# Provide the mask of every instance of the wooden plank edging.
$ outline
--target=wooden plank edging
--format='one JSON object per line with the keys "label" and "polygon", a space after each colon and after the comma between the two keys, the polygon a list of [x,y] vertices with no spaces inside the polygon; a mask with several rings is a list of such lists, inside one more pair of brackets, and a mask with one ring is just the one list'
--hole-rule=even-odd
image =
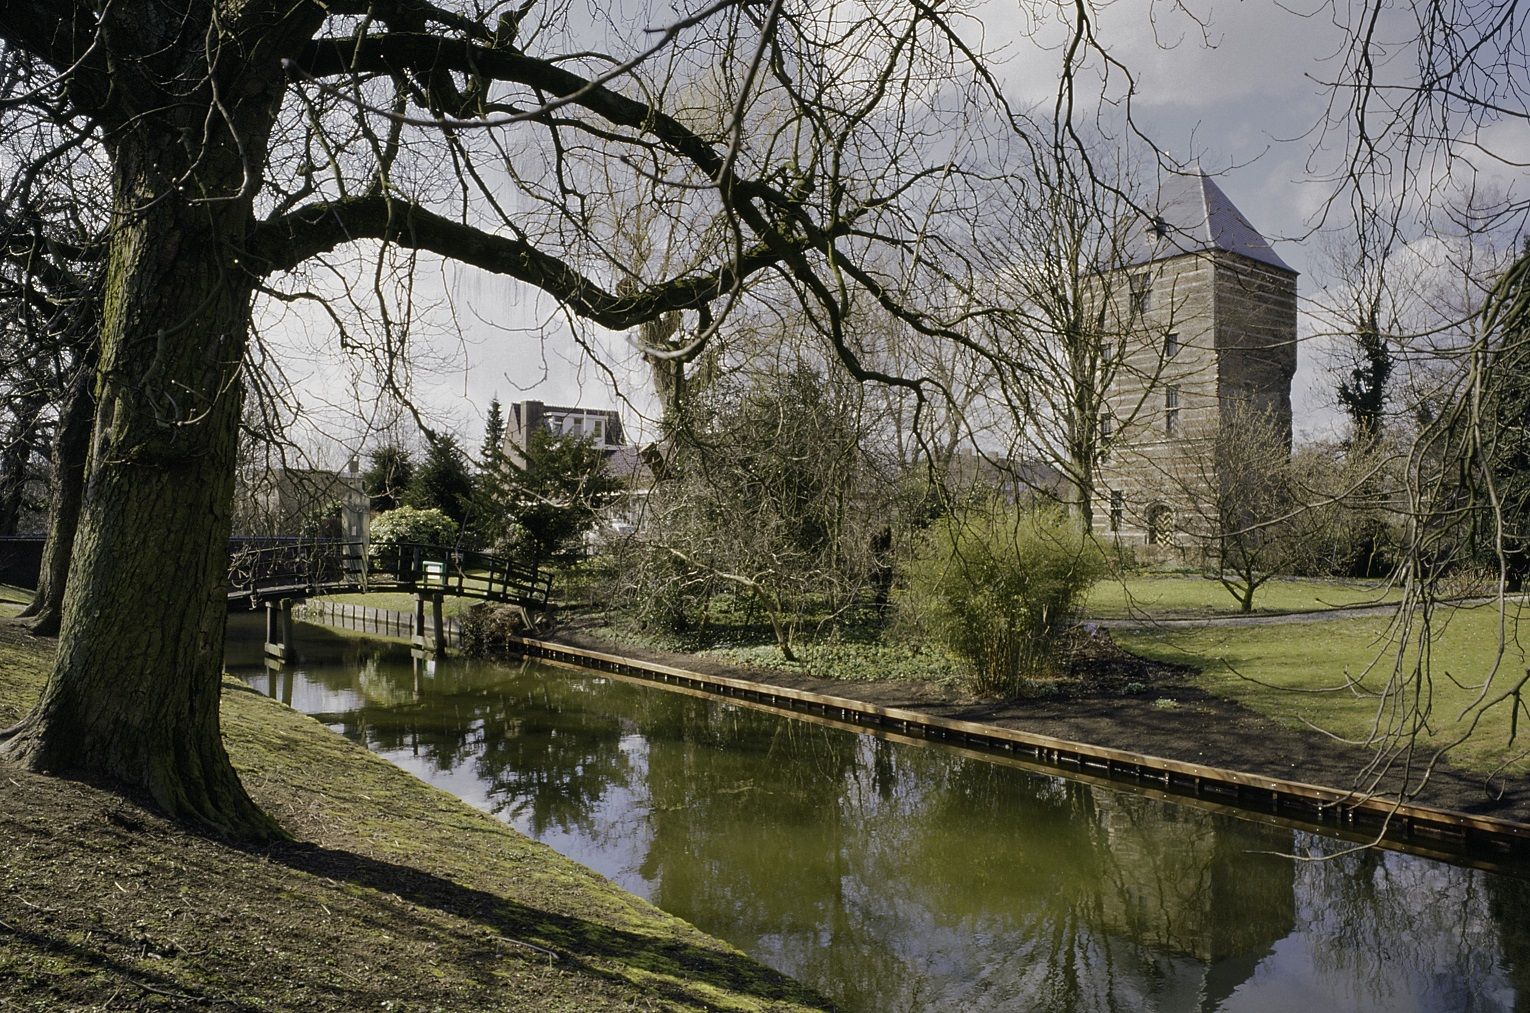
{"label": "wooden plank edging", "polygon": [[509,636],[505,646],[524,655],[572,662],[580,668],[618,672],[660,682],[674,681],[707,690],[715,695],[746,697],[804,711],[836,711],[848,723],[924,733],[924,737],[1005,753],[1022,752],[1058,771],[1083,770],[1124,781],[1151,780],[1182,794],[1231,794],[1240,805],[1274,811],[1296,808],[1311,812],[1317,825],[1372,826],[1387,837],[1406,840],[1420,835],[1470,848],[1485,848],[1501,854],[1530,855],[1530,824],[1429,806],[1394,802],[1327,787],[1066,740],[991,724],[947,718],[903,708],[889,708],[857,700],[688,670],[548,641]]}

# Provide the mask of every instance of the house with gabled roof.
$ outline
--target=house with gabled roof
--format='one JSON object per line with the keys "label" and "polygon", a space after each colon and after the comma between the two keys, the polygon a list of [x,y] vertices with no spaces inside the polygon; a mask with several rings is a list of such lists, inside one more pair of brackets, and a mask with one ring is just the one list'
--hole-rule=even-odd
{"label": "house with gabled roof", "polygon": [[534,400],[527,400],[510,404],[503,442],[504,452],[512,462],[523,466],[532,433],[541,430],[555,436],[571,436],[588,440],[597,449],[609,456],[619,448],[626,445],[620,416],[615,410],[553,405]]}

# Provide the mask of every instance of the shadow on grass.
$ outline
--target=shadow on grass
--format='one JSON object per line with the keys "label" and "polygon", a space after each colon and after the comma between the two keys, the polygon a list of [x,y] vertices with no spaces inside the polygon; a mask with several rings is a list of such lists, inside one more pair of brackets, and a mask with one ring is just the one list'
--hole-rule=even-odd
{"label": "shadow on grass", "polygon": [[[103,953],[99,945],[85,946],[53,935],[10,926],[0,922],[0,940],[8,940],[4,945],[16,948],[18,953],[28,949],[38,953],[51,954],[69,958],[95,975],[110,975],[112,979],[152,994],[176,1001],[179,1009],[191,1006],[236,1010],[242,1013],[255,1013],[268,1007],[252,1005],[226,996],[198,990],[180,982],[170,975],[153,972],[141,965],[115,959]],[[60,980],[58,990],[49,1000],[60,1002],[68,1001],[68,981]],[[133,1000],[124,998],[125,1005]]]}
{"label": "shadow on grass", "polygon": [[[809,1001],[819,1009],[834,1008],[795,980],[741,957],[676,940],[643,935],[575,917],[529,907],[419,869],[307,843],[281,844],[264,853],[267,857],[294,870],[360,886],[475,923],[513,941],[556,953],[560,964],[617,984],[644,988],[673,1003],[708,1006],[711,1002],[704,992],[646,976],[663,975],[766,1001],[791,1002]],[[631,979],[615,972],[608,965],[622,964],[642,973]]]}

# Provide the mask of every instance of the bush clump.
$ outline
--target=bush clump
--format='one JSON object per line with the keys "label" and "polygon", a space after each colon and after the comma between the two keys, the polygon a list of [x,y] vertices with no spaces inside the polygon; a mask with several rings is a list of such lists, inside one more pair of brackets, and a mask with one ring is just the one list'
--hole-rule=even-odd
{"label": "bush clump", "polygon": [[375,547],[405,544],[454,545],[457,541],[459,527],[455,521],[438,508],[421,509],[404,506],[387,511],[375,518],[370,525],[370,543]]}
{"label": "bush clump", "polygon": [[1063,510],[1051,507],[1025,508],[1001,502],[972,508],[932,525],[910,563],[900,607],[903,620],[918,633],[935,638],[971,666],[977,691],[1020,696],[1032,679],[1056,675],[1061,668],[1065,634],[1077,622],[1087,590],[1106,572],[1106,558],[1096,542]]}

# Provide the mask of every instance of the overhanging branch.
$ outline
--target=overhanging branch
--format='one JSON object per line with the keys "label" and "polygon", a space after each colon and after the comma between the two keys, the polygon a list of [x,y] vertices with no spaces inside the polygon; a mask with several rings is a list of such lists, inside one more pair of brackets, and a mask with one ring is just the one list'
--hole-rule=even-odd
{"label": "overhanging branch", "polygon": [[359,240],[377,240],[432,253],[531,284],[555,297],[577,315],[616,330],[624,330],[668,312],[702,307],[740,285],[745,278],[782,259],[764,245],[753,246],[729,264],[651,285],[629,294],[614,294],[553,255],[520,238],[490,233],[389,195],[372,195],[313,204],[259,224],[249,251],[254,269],[261,275],[294,268],[316,255]]}

